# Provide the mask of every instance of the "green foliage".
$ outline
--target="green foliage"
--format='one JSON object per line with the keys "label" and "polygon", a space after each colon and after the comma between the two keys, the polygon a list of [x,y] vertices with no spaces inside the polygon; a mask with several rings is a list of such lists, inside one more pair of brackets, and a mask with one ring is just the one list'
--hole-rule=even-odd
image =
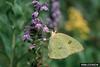
{"label": "green foliage", "polygon": [[[32,10],[31,5],[32,7],[31,2],[28,1],[28,2],[24,0],[24,1],[19,0],[15,0],[9,1],[11,0],[7,1],[9,0],[0,0],[0,66],[3,67],[17,67],[18,64],[18,67],[22,67],[23,63],[25,65],[27,65],[27,60],[28,44],[25,45],[25,43],[23,43],[22,39],[23,29],[25,24],[28,23],[31,18]],[[19,63],[20,61],[21,63],[21,66]],[[25,58],[23,57],[25,54]],[[26,60],[26,61],[22,62],[24,60]]]}

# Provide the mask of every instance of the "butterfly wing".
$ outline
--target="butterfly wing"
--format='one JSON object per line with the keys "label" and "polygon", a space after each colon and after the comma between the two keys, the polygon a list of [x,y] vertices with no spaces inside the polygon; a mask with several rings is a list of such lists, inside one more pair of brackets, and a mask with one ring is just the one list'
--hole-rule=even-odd
{"label": "butterfly wing", "polygon": [[[64,43],[63,45],[63,42],[61,38],[59,38],[59,35],[58,37],[55,33],[55,35],[51,37],[49,43],[48,47],[49,53],[48,51],[48,56],[53,59],[60,59],[66,57],[67,54],[68,56],[67,51],[67,47]],[[64,48],[64,49],[63,50],[63,48]],[[66,50],[65,51],[65,49],[66,49]],[[65,54],[66,54],[66,55],[65,56]]]}
{"label": "butterfly wing", "polygon": [[48,56],[53,59],[61,59],[65,58],[74,53],[76,53],[82,51],[83,49],[82,45],[76,40],[73,38],[67,35],[61,33],[57,33],[53,36],[51,36],[49,43],[48,50],[49,48]]}

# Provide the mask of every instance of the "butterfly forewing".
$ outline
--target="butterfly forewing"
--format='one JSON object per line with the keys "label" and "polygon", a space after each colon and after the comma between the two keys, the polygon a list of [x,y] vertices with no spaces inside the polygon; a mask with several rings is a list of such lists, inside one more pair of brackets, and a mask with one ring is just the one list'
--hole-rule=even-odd
{"label": "butterfly forewing", "polygon": [[[66,46],[67,48],[66,44],[64,44],[62,39],[60,38],[58,37],[60,36],[56,36],[56,35],[52,37],[51,36],[49,43],[48,50],[49,48],[49,57],[55,59],[60,59],[64,58],[68,55],[67,53],[67,49]],[[66,54],[66,55],[65,56],[65,54]]]}

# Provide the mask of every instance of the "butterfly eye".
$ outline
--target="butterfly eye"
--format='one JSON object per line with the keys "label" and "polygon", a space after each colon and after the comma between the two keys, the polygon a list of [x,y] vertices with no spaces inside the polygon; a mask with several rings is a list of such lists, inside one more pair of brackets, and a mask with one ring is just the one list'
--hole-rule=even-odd
{"label": "butterfly eye", "polygon": [[68,44],[71,44],[73,42],[70,40],[69,39]]}

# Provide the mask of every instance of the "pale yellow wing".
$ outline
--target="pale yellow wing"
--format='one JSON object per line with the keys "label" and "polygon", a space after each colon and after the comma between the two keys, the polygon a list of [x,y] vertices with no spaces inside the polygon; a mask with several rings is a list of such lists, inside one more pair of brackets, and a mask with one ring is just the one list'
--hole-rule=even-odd
{"label": "pale yellow wing", "polygon": [[79,52],[83,50],[83,46],[75,39],[67,35],[61,33],[57,33],[52,36],[50,38],[48,49],[49,53],[48,51],[48,56],[53,59],[62,59],[68,57],[68,56],[74,54],[72,53],[76,53]]}

